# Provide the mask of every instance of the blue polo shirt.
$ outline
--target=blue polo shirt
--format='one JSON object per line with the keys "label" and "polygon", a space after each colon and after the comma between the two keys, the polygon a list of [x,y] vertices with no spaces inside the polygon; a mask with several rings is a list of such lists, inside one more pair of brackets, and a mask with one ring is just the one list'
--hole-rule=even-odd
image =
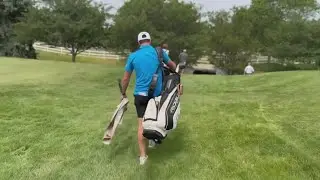
{"label": "blue polo shirt", "polygon": [[[126,67],[125,65],[125,70],[130,73],[132,73],[134,69],[135,70],[136,76],[136,82],[135,86],[134,95],[138,95],[147,96],[148,94],[149,86],[152,80],[153,74],[157,71],[159,64],[158,56],[156,50],[153,46],[149,45],[143,45],[136,51],[130,54],[127,60]],[[156,88],[154,93],[154,97],[158,96],[161,94],[162,86],[162,74],[161,70],[158,70],[158,80]],[[167,65],[170,60],[169,56],[163,51],[163,60]]]}

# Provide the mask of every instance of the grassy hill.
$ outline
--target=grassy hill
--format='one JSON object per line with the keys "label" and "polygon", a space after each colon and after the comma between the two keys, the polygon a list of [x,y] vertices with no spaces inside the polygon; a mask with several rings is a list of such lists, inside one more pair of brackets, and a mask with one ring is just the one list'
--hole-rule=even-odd
{"label": "grassy hill", "polygon": [[[297,180],[320,179],[320,72],[314,71],[302,72],[291,72],[260,74],[252,77],[238,76],[199,76],[187,75],[182,78],[185,88],[182,103],[182,115],[177,128],[162,145],[149,151],[149,160],[145,166],[139,166],[137,160],[138,150],[136,142],[136,131],[137,123],[132,95],[129,110],[126,114],[123,125],[119,127],[113,144],[109,146],[102,144],[102,139],[104,128],[119,101],[119,95],[116,79],[122,76],[123,69],[113,65],[104,65],[13,59],[0,58],[0,179],[56,179],[117,179],[121,180],[178,179],[271,179],[284,179]],[[132,93],[132,82],[128,94]]]}

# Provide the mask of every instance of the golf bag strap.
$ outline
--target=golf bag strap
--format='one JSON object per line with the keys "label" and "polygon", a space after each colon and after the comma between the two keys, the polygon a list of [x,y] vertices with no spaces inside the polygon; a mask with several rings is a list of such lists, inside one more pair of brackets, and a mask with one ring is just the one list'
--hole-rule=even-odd
{"label": "golf bag strap", "polygon": [[157,55],[158,55],[158,59],[160,64],[159,65],[159,69],[162,65],[163,59],[163,51],[161,47],[156,47]]}
{"label": "golf bag strap", "polygon": [[152,98],[155,91],[155,90],[159,76],[158,78],[158,71],[161,70],[161,74],[162,76],[162,71],[163,55],[163,51],[161,47],[156,47],[155,49],[156,51],[159,63],[158,68],[157,68],[155,73],[153,75],[149,88],[148,94],[149,98]]}

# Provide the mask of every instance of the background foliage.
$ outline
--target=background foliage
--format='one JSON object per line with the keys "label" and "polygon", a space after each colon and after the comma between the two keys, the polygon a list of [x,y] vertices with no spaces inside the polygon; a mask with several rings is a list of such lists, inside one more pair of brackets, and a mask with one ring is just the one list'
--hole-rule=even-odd
{"label": "background foliage", "polygon": [[112,7],[108,5],[89,0],[18,0],[13,2],[5,1],[0,1],[0,16],[1,20],[0,29],[0,55],[32,58],[36,58],[36,54],[32,45],[36,41],[41,41],[56,46],[66,47],[72,54],[72,61],[76,62],[76,55],[90,48],[103,48],[121,53],[133,51],[138,47],[136,37],[139,32],[146,31],[151,33],[154,47],[163,43],[169,44],[170,57],[177,62],[179,53],[186,48],[190,56],[189,64],[195,64],[200,57],[207,56],[213,64],[232,73],[241,69],[256,55],[268,56],[267,71],[273,71],[271,59],[276,57],[278,64],[286,69],[300,69],[294,63],[310,64],[315,69],[320,63],[320,34],[319,5],[316,0],[302,0],[298,1],[292,0],[252,0],[251,6],[243,7],[235,7],[231,9],[212,12],[204,12],[197,4],[175,0],[134,0],[128,1],[114,14],[109,13]]}

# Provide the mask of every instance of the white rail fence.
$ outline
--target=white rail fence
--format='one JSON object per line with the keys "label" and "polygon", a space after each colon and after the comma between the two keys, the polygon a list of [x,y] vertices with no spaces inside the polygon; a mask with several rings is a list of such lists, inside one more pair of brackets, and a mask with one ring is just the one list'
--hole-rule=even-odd
{"label": "white rail fence", "polygon": [[[91,50],[93,49],[82,52],[76,56],[92,57],[105,59],[114,60],[119,60],[123,58],[121,55],[118,55],[112,52],[105,51],[101,50]],[[63,47],[57,47],[51,46],[41,42],[37,42],[33,45],[35,49],[41,51],[54,53],[67,55],[71,55],[70,51]],[[254,56],[251,58],[251,62],[255,64],[263,63],[267,63],[268,62],[268,58],[267,56],[263,56],[257,55],[258,56]],[[271,58],[271,61],[269,62],[276,63],[278,62],[276,58]]]}
{"label": "white rail fence", "polygon": [[[76,55],[78,56],[91,57],[107,59],[112,60],[120,60],[121,58],[121,56],[114,53],[100,50],[88,50]],[[41,51],[54,53],[67,55],[71,55],[70,51],[63,47],[55,47],[41,43],[38,42],[33,45],[33,46],[35,49]]]}

